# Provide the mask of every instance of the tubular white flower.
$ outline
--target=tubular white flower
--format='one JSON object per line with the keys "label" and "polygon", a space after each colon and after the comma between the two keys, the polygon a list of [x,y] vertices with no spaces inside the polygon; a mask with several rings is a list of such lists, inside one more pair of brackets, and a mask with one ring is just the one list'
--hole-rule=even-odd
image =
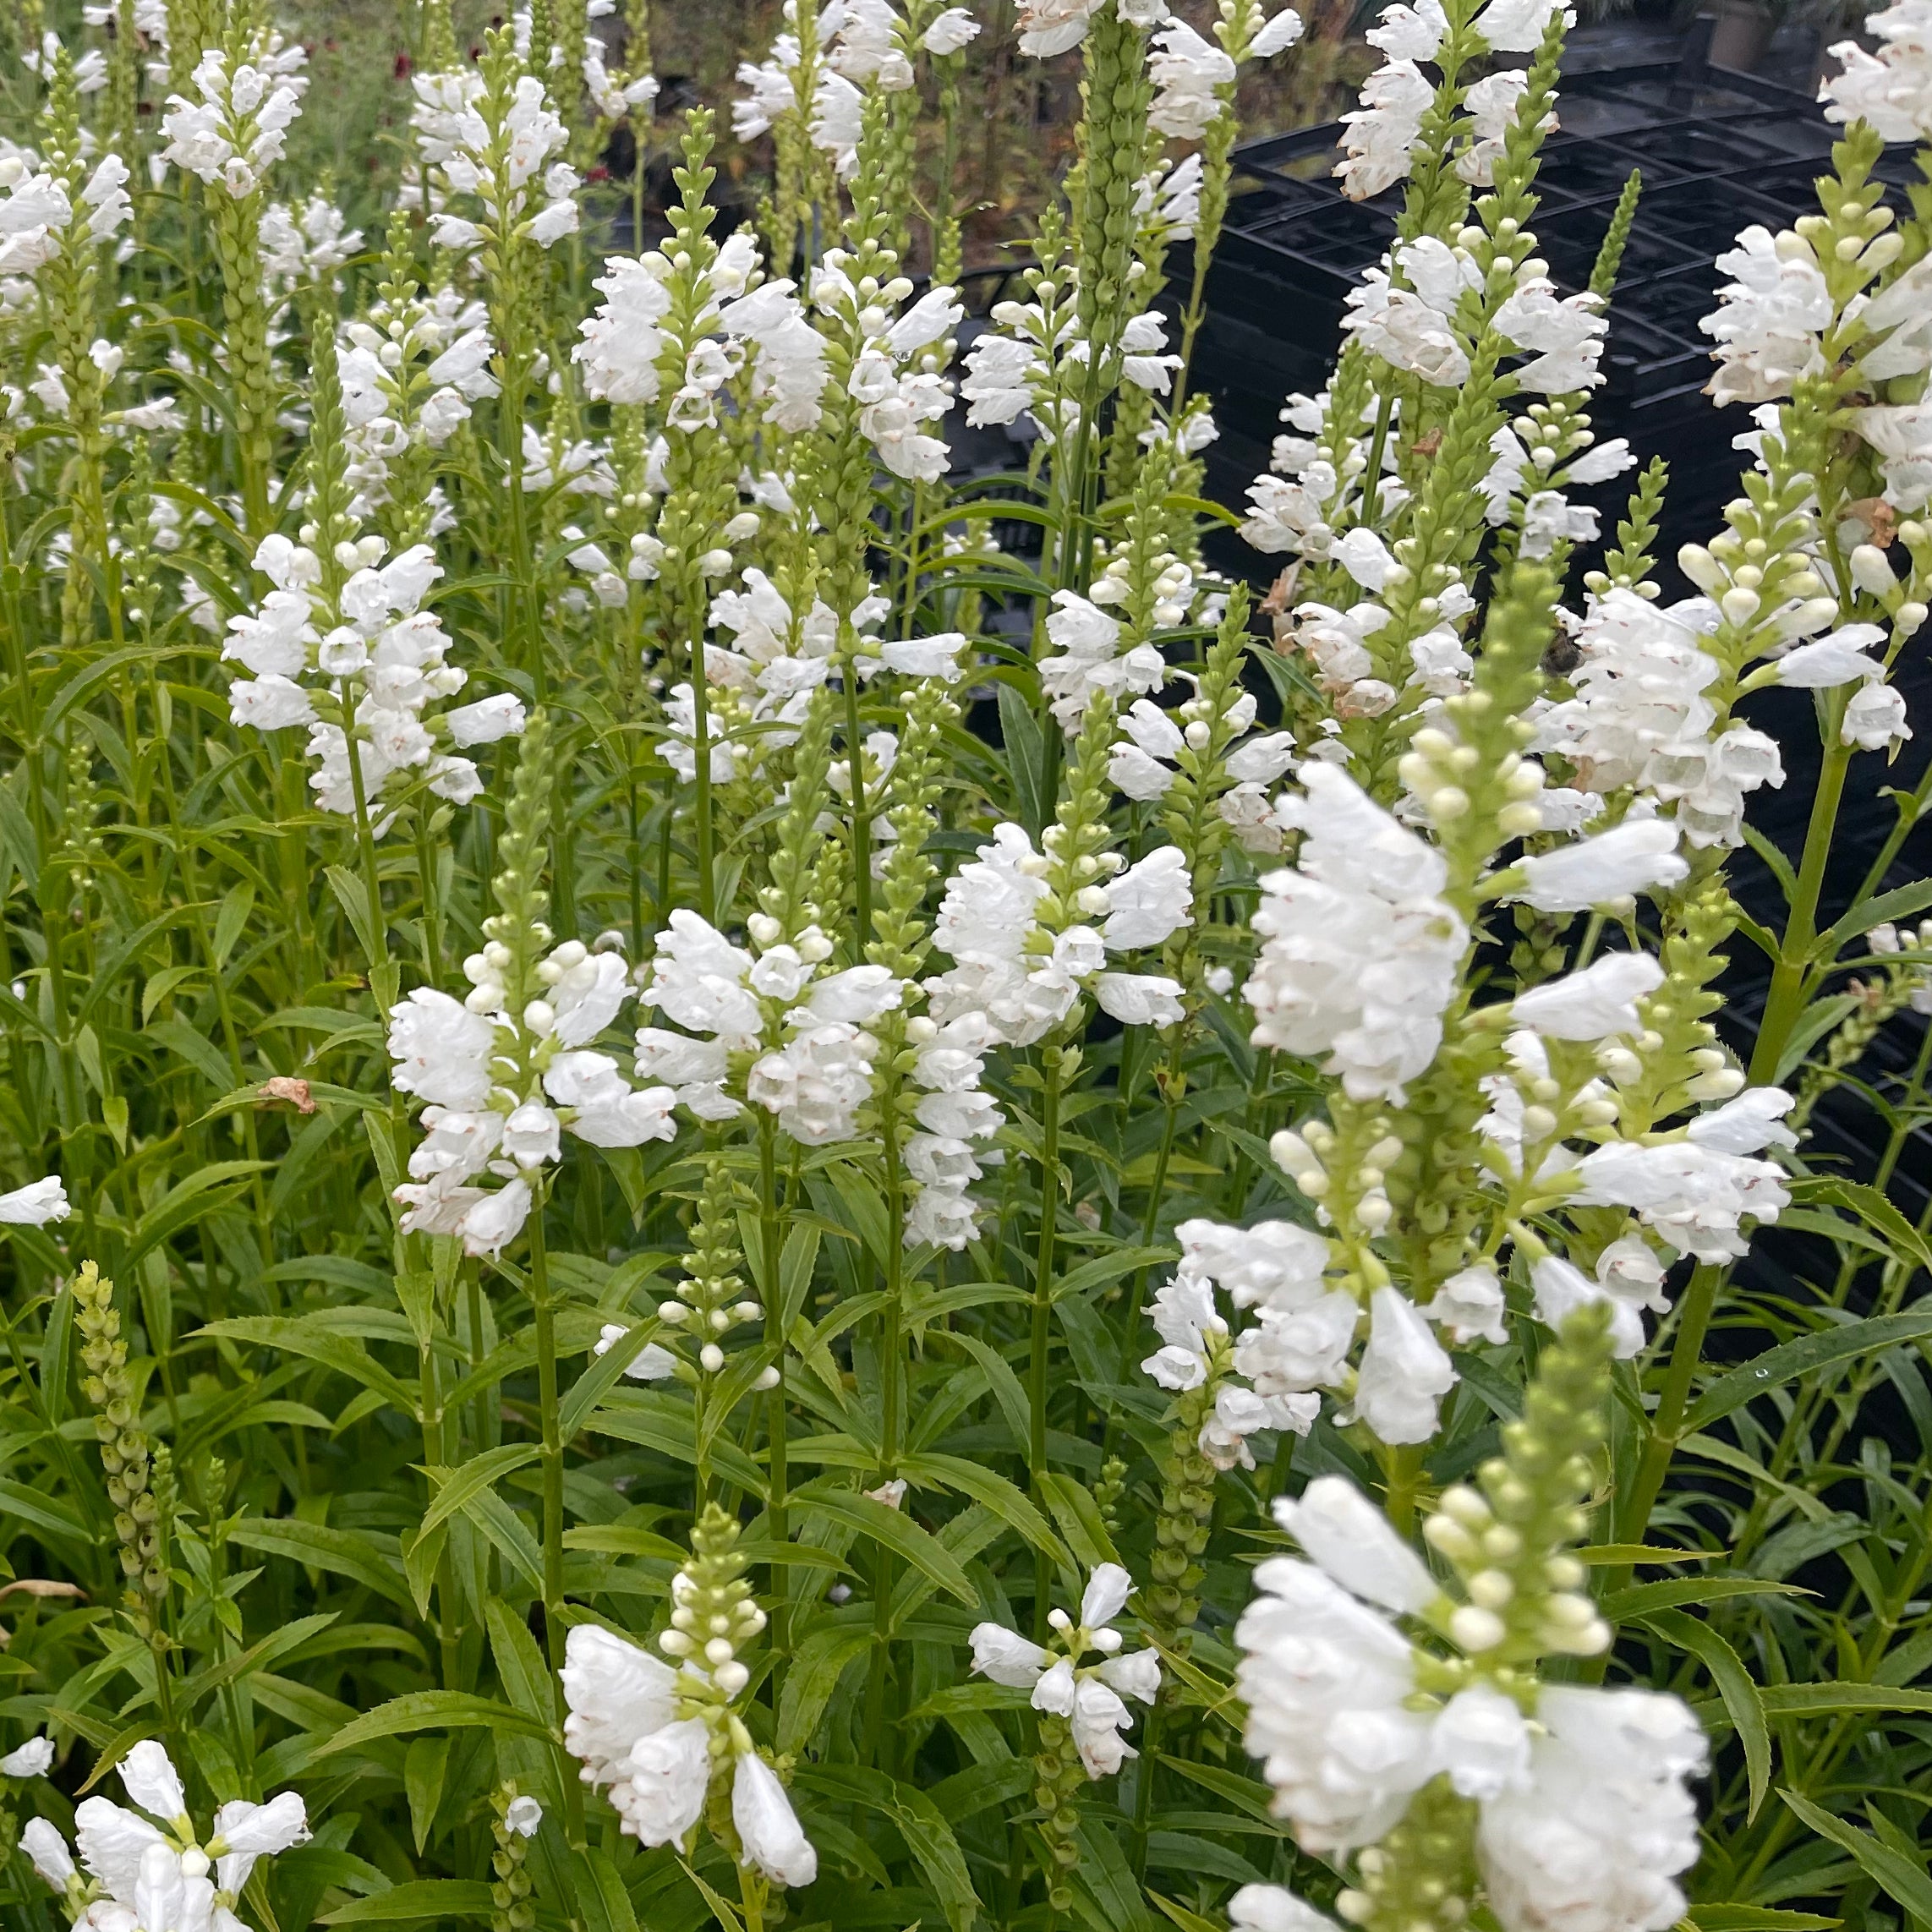
{"label": "tubular white flower", "polygon": [[43,1226],[52,1221],[67,1219],[72,1209],[60,1177],[49,1176],[0,1196],[0,1225],[22,1225]]}
{"label": "tubular white flower", "polygon": [[1296,868],[1267,875],[1253,924],[1265,940],[1243,993],[1256,1013],[1253,1043],[1309,1056],[1322,1055],[1352,1098],[1402,1100],[1404,1083],[1423,1073],[1434,1059],[1468,932],[1459,915],[1437,895],[1448,877],[1442,857],[1367,798],[1352,780],[1332,765],[1311,761],[1302,768],[1303,791],[1284,796],[1278,814],[1305,835]]}
{"label": "tubular white flower", "polygon": [[1518,867],[1524,884],[1512,895],[1545,912],[1579,911],[1616,904],[1643,890],[1675,884],[1688,875],[1688,863],[1678,853],[1678,828],[1667,820],[1638,818],[1567,846],[1519,861]]}
{"label": "tubular white flower", "polygon": [[26,1780],[44,1776],[52,1764],[56,1750],[53,1742],[50,1738],[40,1737],[30,1739],[0,1758],[0,1776]]}
{"label": "tubular white flower", "polygon": [[1415,1614],[1426,1610],[1442,1592],[1425,1565],[1376,1505],[1344,1477],[1321,1476],[1311,1480],[1300,1498],[1278,1497],[1272,1508],[1276,1520],[1329,1577],[1359,1597],[1387,1609]]}
{"label": "tubular white flower", "polygon": [[1705,1767],[1707,1743],[1689,1710],[1677,1698],[1635,1688],[1600,1689],[1552,1684],[1540,1694],[1527,1777],[1483,1804],[1475,1847],[1492,1908],[1510,1932],[1658,1932],[1680,1920],[1686,1905],[1674,1879],[1696,1860],[1699,1851],[1695,1806],[1685,1783]]}
{"label": "tubular white flower", "polygon": [[1399,1289],[1383,1285],[1371,1297],[1369,1338],[1361,1356],[1352,1406],[1355,1415],[1386,1443],[1427,1442],[1437,1431],[1440,1398],[1457,1382],[1457,1373],[1421,1313]]}
{"label": "tubular white flower", "polygon": [[786,1792],[773,1771],[754,1752],[744,1751],[738,1756],[732,1788],[732,1817],[747,1860],[773,1882],[790,1887],[811,1885],[817,1875],[817,1853],[800,1826]]}

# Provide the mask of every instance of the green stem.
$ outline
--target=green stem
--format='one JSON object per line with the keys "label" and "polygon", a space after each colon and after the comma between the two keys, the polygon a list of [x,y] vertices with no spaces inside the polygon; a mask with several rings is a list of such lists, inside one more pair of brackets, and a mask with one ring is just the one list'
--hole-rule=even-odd
{"label": "green stem", "polygon": [[[1047,1470],[1048,1370],[1051,1331],[1052,1293],[1059,1194],[1059,1148],[1062,1054],[1058,1044],[1049,1044],[1042,1054],[1042,1130],[1040,1223],[1032,1298],[1028,1373],[1029,1415],[1028,1473],[1036,1497],[1043,1502]],[[1035,1641],[1045,1641],[1052,1580],[1049,1559],[1043,1551],[1037,1552],[1033,1622]]]}
{"label": "green stem", "polygon": [[1683,1294],[1665,1380],[1635,1476],[1617,1509],[1619,1541],[1640,1544],[1677,1448],[1702,1349],[1725,1271],[1715,1264],[1699,1263]]}
{"label": "green stem", "polygon": [[1765,1085],[1774,1079],[1789,1038],[1807,1004],[1813,967],[1818,906],[1853,749],[1838,742],[1837,722],[1843,706],[1836,699],[1823,707],[1826,735],[1822,769],[1814,797],[1798,875],[1750,1065],[1751,1082]]}
{"label": "green stem", "polygon": [[[566,1709],[559,1672],[564,1663],[566,1633],[563,1613],[563,1543],[564,1517],[563,1450],[560,1425],[556,1329],[544,1230],[544,1190],[534,1187],[529,1217],[529,1291],[534,1315],[541,1446],[543,1516],[543,1601],[546,1642],[560,1734]],[[572,1763],[566,1757],[560,1760],[560,1777],[566,1796],[567,1838],[574,1847],[584,1843],[584,1832],[581,1786]]]}

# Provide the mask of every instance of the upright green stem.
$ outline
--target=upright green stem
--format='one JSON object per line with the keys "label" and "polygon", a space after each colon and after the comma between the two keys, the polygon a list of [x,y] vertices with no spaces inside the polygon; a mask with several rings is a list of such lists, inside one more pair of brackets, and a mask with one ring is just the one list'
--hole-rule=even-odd
{"label": "upright green stem", "polygon": [[[780,1268],[781,1233],[776,1163],[776,1120],[768,1110],[758,1110],[761,1244],[765,1278],[763,1286],[767,1344],[780,1376],[768,1398],[767,1527],[772,1542],[781,1545],[789,1540],[788,1415],[783,1373],[785,1338],[782,1276]],[[790,1640],[789,1569],[774,1565],[770,1584],[774,1702],[779,1696]]]}
{"label": "upright green stem", "polygon": [[[536,1186],[529,1215],[529,1291],[534,1311],[539,1384],[543,1506],[543,1600],[547,1654],[550,1663],[559,1733],[566,1710],[561,1678],[556,1674],[564,1664],[566,1633],[563,1613],[563,1448],[561,1434],[555,1315],[548,1272],[544,1228],[544,1190]],[[583,1842],[583,1819],[581,1788],[573,1765],[566,1757],[561,1761],[560,1776],[566,1799],[566,1836],[574,1846]]]}
{"label": "upright green stem", "polygon": [[1811,981],[1818,906],[1853,749],[1840,743],[1837,726],[1844,700],[1833,698],[1825,703],[1825,741],[1822,768],[1814,797],[1796,887],[1749,1068],[1754,1085],[1772,1081],[1787,1042],[1803,1010]]}
{"label": "upright green stem", "polygon": [[[1040,1223],[1032,1299],[1028,1372],[1029,1415],[1029,1475],[1036,1496],[1043,1502],[1047,1470],[1048,1371],[1051,1333],[1052,1294],[1059,1195],[1059,1150],[1062,1054],[1058,1043],[1052,1043],[1042,1051],[1042,1130]],[[1037,1552],[1033,1620],[1035,1641],[1045,1640],[1052,1579],[1049,1559],[1043,1551]]]}
{"label": "upright green stem", "polygon": [[1635,1477],[1617,1510],[1620,1541],[1640,1543],[1678,1444],[1702,1348],[1725,1271],[1715,1264],[1700,1263],[1694,1271],[1683,1296],[1666,1376]]}

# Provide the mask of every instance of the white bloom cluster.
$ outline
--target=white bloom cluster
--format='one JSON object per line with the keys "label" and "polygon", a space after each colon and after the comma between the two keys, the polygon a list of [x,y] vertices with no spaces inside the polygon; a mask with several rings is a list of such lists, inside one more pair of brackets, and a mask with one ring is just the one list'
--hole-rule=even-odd
{"label": "white bloom cluster", "polygon": [[975,1010],[985,1016],[993,1039],[1007,1045],[1030,1045],[1065,1021],[1084,991],[1091,990],[1100,1008],[1125,1025],[1171,1026],[1181,1017],[1179,984],[1165,977],[1108,971],[1107,955],[1159,944],[1192,918],[1191,884],[1179,850],[1163,846],[1125,871],[1116,854],[1102,856],[1099,882],[1081,889],[1076,910],[1103,922],[1048,931],[1037,919],[1050,866],[1021,826],[1004,822],[948,882],[933,928],[933,945],[956,962],[949,972],[925,982],[934,1019],[943,1023]]}
{"label": "white bloom cluster", "polygon": [[[961,392],[969,403],[968,424],[976,426],[1010,424],[1026,413],[1049,449],[1064,441],[1080,422],[1080,397],[1086,390],[1092,344],[1080,332],[1070,295],[1075,276],[1070,265],[1054,274],[1030,273],[1032,301],[1002,300],[990,312],[994,328],[979,335],[967,352]],[[1103,392],[1122,380],[1152,394],[1166,395],[1180,358],[1166,352],[1166,323],[1158,311],[1149,309],[1128,317],[1099,374]]]}
{"label": "white bloom cluster", "polygon": [[983,1012],[970,1009],[940,1022],[924,1014],[907,1022],[907,1037],[916,1053],[911,1080],[922,1093],[913,1112],[919,1130],[907,1138],[903,1152],[906,1171],[919,1190],[906,1211],[903,1240],[908,1247],[929,1244],[958,1251],[977,1233],[979,1205],[967,1190],[999,1157],[974,1147],[996,1136],[1004,1119],[997,1102],[982,1086],[985,1053],[998,1043],[996,1030]]}
{"label": "white bloom cluster", "polygon": [[687,1845],[703,1816],[714,1781],[730,1780],[731,1816],[744,1864],[779,1885],[806,1886],[817,1876],[817,1856],[774,1771],[759,1754],[734,1705],[750,1683],[750,1672],[736,1654],[764,1628],[767,1619],[741,1578],[713,1579],[702,1557],[674,1574],[670,1620],[657,1643],[672,1664],[595,1623],[573,1625],[561,1677],[566,1700],[565,1747],[582,1762],[582,1781],[605,1791],[624,1831],[646,1846]]}
{"label": "white bloom cluster", "polygon": [[586,95],[599,115],[609,121],[624,123],[640,112],[648,117],[661,89],[656,78],[647,73],[635,75],[613,74],[608,66],[603,41],[594,33],[586,37],[581,70]]}
{"label": "white bloom cluster", "polygon": [[[1375,1842],[1401,1820],[1415,1792],[1438,1776],[1480,1807],[1475,1845],[1491,1907],[1507,1932],[1545,1932],[1559,1924],[1602,1932],[1660,1932],[1681,1917],[1685,1902],[1672,1880],[1697,1858],[1696,1817],[1686,1781],[1704,1769],[1707,1745],[1690,1711],[1676,1698],[1639,1689],[1492,1683],[1476,1668],[1422,1654],[1384,1611],[1437,1623],[1475,1664],[1500,1639],[1501,1621],[1472,1601],[1457,1609],[1378,1511],[1343,1478],[1320,1477],[1276,1513],[1313,1560],[1272,1557],[1256,1570],[1258,1594],[1237,1625],[1238,1688],[1249,1706],[1248,1747],[1263,1758],[1276,1808],[1306,1850],[1329,1857]],[[1562,1558],[1572,1585],[1546,1598],[1543,1647],[1589,1656],[1604,1648],[1610,1634],[1574,1588],[1582,1568]],[[1447,1491],[1428,1527],[1431,1541],[1475,1558],[1497,1521],[1481,1496],[1461,1487]],[[1245,1921],[1261,1927],[1301,1923],[1272,1901],[1250,1898]]]}
{"label": "white bloom cluster", "polygon": [[1896,3],[1866,16],[1863,28],[1880,43],[1875,53],[1847,39],[1826,50],[1843,70],[1821,80],[1819,96],[1829,120],[1842,123],[1864,119],[1887,142],[1922,140],[1932,134],[1932,5],[1926,0],[1896,0]]}
{"label": "white bloom cluster", "polygon": [[[36,271],[61,252],[77,216],[66,185],[46,167],[34,167],[31,156],[15,151],[0,157],[0,302],[10,311],[25,298],[25,286]],[[120,156],[110,151],[100,156],[79,190],[85,238],[95,245],[113,240],[132,212],[126,186],[129,171]]]}
{"label": "white bloom cluster", "polygon": [[291,1791],[263,1803],[234,1799],[217,1808],[210,1835],[200,1837],[189,1812],[181,1780],[161,1744],[147,1739],[134,1744],[116,1768],[134,1810],[98,1795],[84,1798],[74,1814],[80,1869],[60,1831],[45,1819],[33,1818],[22,1828],[20,1843],[36,1872],[74,1914],[78,1932],[249,1932],[234,1909],[257,1862],[305,1842],[310,1836],[303,1798]]}
{"label": "white bloom cluster", "polygon": [[1264,877],[1253,926],[1265,939],[1244,992],[1256,1015],[1253,1043],[1309,1057],[1321,1055],[1353,1099],[1402,1101],[1405,1083],[1427,1070],[1442,1041],[1442,1022],[1469,938],[1464,921],[1439,897],[1448,871],[1440,855],[1371,801],[1352,780],[1333,765],[1310,760],[1301,767],[1301,793],[1285,795],[1276,808],[1283,824],[1303,834],[1296,865]]}
{"label": "white bloom cluster", "polygon": [[308,725],[308,752],[319,766],[309,782],[322,810],[349,817],[356,811],[355,781],[348,763],[352,734],[365,801],[379,830],[389,821],[378,803],[392,781],[415,774],[438,796],[466,803],[482,789],[476,766],[460,753],[522,731],[522,702],[506,694],[431,715],[427,706],[462,689],[468,674],[444,661],[450,641],[435,615],[419,607],[441,569],[428,545],[415,545],[384,561],[385,543],[373,535],[341,545],[334,563],[348,573],[336,595],[325,594],[323,563],[312,547],[314,527],[304,526],[299,543],[276,534],[260,545],[254,563],[274,586],[256,610],[230,620],[222,655],[254,674],[230,686],[231,717],[235,725],[267,731]]}
{"label": "white bloom cluster", "polygon": [[[1333,169],[1350,200],[1368,200],[1409,177],[1424,117],[1435,97],[1435,85],[1417,63],[1436,60],[1449,25],[1438,0],[1391,1],[1366,37],[1385,57],[1361,89],[1361,107],[1344,115],[1345,156]],[[1470,88],[1458,172],[1469,180],[1484,183],[1523,84],[1499,74]],[[1491,0],[1473,24],[1492,52],[1534,53],[1560,0]]]}
{"label": "white bloom cluster", "polygon": [[[592,398],[630,405],[659,399],[665,342],[660,325],[670,312],[677,269],[660,249],[640,257],[609,257],[604,275],[594,283],[606,298],[578,328],[583,339],[572,353],[584,370],[586,391]],[[748,232],[741,231],[725,238],[702,278],[687,328],[687,361],[678,387],[668,402],[667,421],[681,429],[693,430],[715,424],[717,391],[737,372],[742,352],[736,340],[718,337],[720,304],[742,294],[758,271],[757,248]]]}
{"label": "white bloom cluster", "polygon": [[161,156],[238,200],[257,193],[267,172],[285,150],[287,130],[297,118],[308,79],[298,71],[306,58],[300,46],[282,47],[279,36],[271,36],[252,59],[230,68],[227,54],[219,47],[205,50],[192,76],[199,101],[171,95],[162,124],[169,140]]}
{"label": "white bloom cluster", "polygon": [[302,286],[318,286],[340,291],[338,271],[362,249],[363,232],[348,228],[344,215],[331,200],[318,193],[312,194],[298,208],[277,201],[263,209],[260,236],[265,280],[276,308],[281,306]]}
{"label": "white bloom cluster", "polygon": [[1833,302],[1811,244],[1792,230],[1776,234],[1755,224],[1739,233],[1737,247],[1716,258],[1716,270],[1734,278],[1719,287],[1719,308],[1699,326],[1716,341],[1717,371],[1708,389],[1718,406],[1738,401],[1756,404],[1787,397],[1798,379],[1824,369],[1821,336],[1833,320]]}
{"label": "white bloom cluster", "polygon": [[[1368,452],[1353,440],[1347,443],[1340,467],[1324,452],[1319,438],[1328,425],[1331,397],[1326,390],[1313,397],[1298,393],[1289,396],[1278,419],[1295,432],[1273,440],[1270,473],[1261,476],[1249,487],[1249,514],[1240,527],[1240,535],[1251,547],[1267,554],[1294,553],[1319,561],[1331,556],[1346,503],[1365,474]],[[1404,493],[1393,478],[1384,478],[1380,501],[1385,509],[1402,501]],[[1384,471],[1392,460],[1385,449]]]}
{"label": "white bloom cluster", "polygon": [[827,0],[824,7],[813,8],[813,0],[784,0],[781,14],[785,28],[774,39],[770,54],[763,63],[741,63],[735,78],[749,92],[732,104],[732,132],[738,140],[747,143],[770,131],[782,118],[800,110],[801,19],[812,38],[814,69],[822,67],[815,55],[835,36],[844,13],[841,0]]}
{"label": "white bloom cluster", "polygon": [[[901,313],[894,314],[911,293],[911,283],[901,276],[874,291],[869,278],[856,277],[853,258],[844,249],[828,249],[810,278],[809,303],[823,326],[843,337],[851,357],[845,388],[859,406],[858,426],[886,470],[904,479],[933,484],[946,472],[949,446],[922,427],[943,418],[950,406],[951,389],[940,372],[950,353],[950,336],[964,315],[955,289],[934,285]],[[778,339],[789,342],[795,331],[781,325]]]}
{"label": "white bloom cluster", "polygon": [[471,402],[495,397],[500,389],[490,367],[495,351],[484,306],[447,286],[397,304],[379,299],[364,318],[343,325],[338,364],[358,515],[386,501],[389,468],[411,446],[442,449],[471,414]]}
{"label": "white bloom cluster", "polygon": [[483,225],[448,211],[449,195],[480,198],[485,221],[508,220],[515,234],[547,249],[579,227],[577,171],[557,156],[568,145],[568,129],[552,107],[542,80],[532,74],[519,74],[500,126],[492,126],[481,111],[488,103],[489,90],[483,74],[470,68],[456,73],[419,74],[413,79],[418,101],[412,115],[419,154],[441,203],[435,216],[433,238],[438,245],[465,255],[477,250],[485,239]]}
{"label": "white bloom cluster", "polygon": [[[409,1158],[412,1181],[397,1188],[404,1231],[459,1237],[471,1254],[496,1256],[521,1230],[534,1205],[533,1179],[561,1158],[560,1134],[566,1130],[594,1147],[621,1147],[674,1138],[676,1096],[666,1085],[632,1090],[613,1056],[592,1049],[633,989],[625,960],[616,951],[591,952],[574,939],[556,946],[535,969],[544,992],[514,1015],[506,1010],[504,974],[512,963],[508,946],[494,938],[464,963],[473,988],[462,1002],[432,988],[419,988],[390,1012],[388,1042],[394,1086],[425,1102],[424,1139]],[[484,1174],[502,1184],[493,1189],[474,1185]]]}
{"label": "white bloom cluster", "polygon": [[1717,606],[1701,597],[1661,607],[1620,586],[1595,598],[1574,640],[1579,660],[1568,675],[1574,697],[1536,707],[1533,751],[1568,760],[1579,789],[1604,796],[1628,791],[1668,807],[1685,839],[1695,847],[1739,845],[1746,795],[1765,784],[1781,785],[1785,776],[1776,742],[1751,726],[1733,723],[1714,738],[1716,711],[1704,692],[1721,676],[1721,665],[1701,643],[1719,624]]}
{"label": "white bloom cluster", "polygon": [[[1327,1245],[1319,1236],[1286,1223],[1269,1222],[1245,1230],[1193,1218],[1175,1229],[1183,1251],[1176,1272],[1157,1293],[1148,1314],[1163,1346],[1140,1366],[1159,1386],[1179,1393],[1210,1390],[1213,1403],[1198,1432],[1198,1448],[1218,1469],[1255,1466],[1245,1438],[1262,1430],[1308,1431],[1320,1409],[1319,1387],[1338,1382],[1355,1327],[1356,1305],[1346,1293],[1327,1291],[1322,1279]],[[1259,1322],[1234,1338],[1214,1300],[1218,1284],[1238,1308],[1258,1310]]]}
{"label": "white bloom cluster", "polygon": [[[1065,588],[1054,593],[1046,622],[1047,636],[1055,652],[1040,661],[1040,678],[1054,717],[1069,736],[1076,735],[1095,697],[1103,695],[1118,703],[1129,696],[1158,692],[1166,681],[1166,664],[1158,648],[1145,641],[1120,652],[1121,623],[1099,606],[1106,589],[1097,583],[1090,598]],[[1171,565],[1172,589],[1183,601],[1168,605],[1166,622],[1180,623],[1192,576],[1185,565]]]}
{"label": "white bloom cluster", "polygon": [[[1103,1563],[1093,1568],[1082,1596],[1078,1623],[1056,1606],[1047,1619],[1057,1639],[1053,1649],[1038,1645],[997,1623],[982,1622],[970,1633],[973,1672],[1007,1688],[1029,1690],[1034,1710],[1065,1720],[1089,1779],[1117,1773],[1126,1759],[1139,1754],[1123,1736],[1133,1718],[1124,1699],[1130,1697],[1151,1706],[1159,1694],[1162,1671],[1156,1650],[1124,1651],[1122,1633],[1112,1628],[1134,1589],[1130,1574],[1118,1563]],[[1092,1653],[1098,1656],[1092,1664],[1083,1661]]]}
{"label": "white bloom cluster", "polygon": [[703,1121],[733,1118],[742,1103],[731,1092],[734,1056],[743,1056],[742,1099],[774,1114],[783,1131],[802,1145],[819,1146],[854,1137],[859,1109],[870,1100],[876,1042],[862,1024],[899,1005],[904,989],[885,968],[866,964],[821,974],[834,948],[815,927],[785,939],[774,920],[754,915],[755,958],[689,909],[679,908],[660,934],[641,999],[686,1032],[648,1026],[637,1033],[638,1077],[669,1083],[677,1102]]}

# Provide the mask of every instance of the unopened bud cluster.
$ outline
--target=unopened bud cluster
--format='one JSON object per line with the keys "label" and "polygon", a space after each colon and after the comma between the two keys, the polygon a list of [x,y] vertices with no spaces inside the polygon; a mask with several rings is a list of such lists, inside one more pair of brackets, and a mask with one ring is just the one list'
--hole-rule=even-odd
{"label": "unopened bud cluster", "polygon": [[166,1594],[167,1585],[160,1508],[151,1482],[151,1450],[148,1437],[140,1425],[135,1384],[127,1368],[128,1352],[113,1296],[113,1283],[101,1277],[95,1262],[85,1262],[72,1283],[76,1325],[81,1338],[84,1393],[96,1411],[95,1429],[111,1504],[121,1568],[129,1586],[129,1608],[145,1633],[152,1628],[152,1606]]}

